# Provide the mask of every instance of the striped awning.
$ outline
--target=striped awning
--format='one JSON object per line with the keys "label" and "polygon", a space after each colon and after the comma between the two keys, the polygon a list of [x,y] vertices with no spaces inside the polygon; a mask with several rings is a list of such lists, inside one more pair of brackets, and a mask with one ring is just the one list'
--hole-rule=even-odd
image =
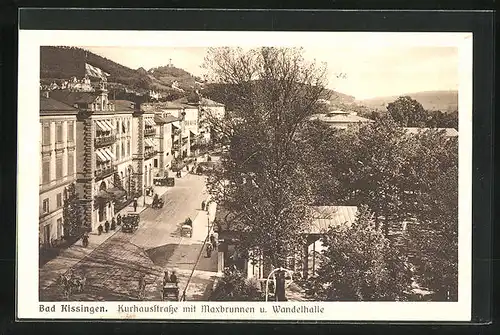
{"label": "striped awning", "polygon": [[155,126],[155,124],[153,120],[151,119],[145,119],[145,124],[149,125],[150,126]]}
{"label": "striped awning", "polygon": [[154,147],[155,144],[154,144],[153,140],[149,139],[150,138],[145,138],[145,146],[148,147]]}
{"label": "striped awning", "polygon": [[112,130],[110,126],[109,126],[103,121],[96,120],[96,124],[101,131],[110,131]]}
{"label": "striped awning", "polygon": [[115,160],[116,158],[114,154],[109,148],[104,148],[106,149],[103,149],[105,153],[109,156],[111,160]]}
{"label": "striped awning", "polygon": [[104,124],[105,122],[107,126],[112,130],[116,129],[115,125],[113,124],[115,123],[110,121],[104,120]]}
{"label": "striped awning", "polygon": [[104,155],[102,156],[106,157],[106,161],[111,161],[112,159],[112,158],[108,153],[107,151],[103,149],[99,149],[99,151]]}
{"label": "striped awning", "polygon": [[97,159],[101,162],[107,162],[109,160],[107,156],[106,157],[100,149],[98,149],[97,151],[96,149],[96,153]]}

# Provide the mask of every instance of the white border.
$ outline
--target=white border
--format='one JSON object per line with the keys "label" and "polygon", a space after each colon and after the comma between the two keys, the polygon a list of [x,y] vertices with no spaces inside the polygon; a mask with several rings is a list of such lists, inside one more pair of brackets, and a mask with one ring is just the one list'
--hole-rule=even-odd
{"label": "white border", "polygon": [[[357,321],[469,321],[471,316],[472,206],[472,33],[410,33],[320,32],[232,32],[168,31],[49,31],[19,30],[18,170],[17,265],[17,315],[19,319],[34,318],[94,318],[111,319],[115,318],[154,319],[172,319],[295,320]],[[81,313],[40,313],[38,299],[38,234],[39,170],[34,163],[39,158],[39,99],[40,45],[92,46],[151,46],[174,47],[231,46],[288,46],[321,47],[326,42],[333,46],[367,48],[381,48],[393,46],[455,46],[460,48],[459,114],[460,118],[459,157],[459,302],[353,302],[307,303],[308,306],[322,306],[326,309],[321,314],[289,314],[259,313],[259,307],[264,306],[270,308],[271,304],[259,303],[209,303],[213,306],[255,306],[256,314],[225,314],[183,313],[176,314],[150,313],[121,314],[117,312],[118,304],[139,306],[168,305],[182,307],[185,303],[117,303],[113,302],[99,303],[82,303],[86,306],[105,306],[108,312],[95,314]],[[205,302],[188,303],[186,304],[199,306],[209,304]],[[56,303],[58,311],[63,303]],[[82,304],[72,303],[76,307]],[[292,305],[304,305],[299,302]]]}

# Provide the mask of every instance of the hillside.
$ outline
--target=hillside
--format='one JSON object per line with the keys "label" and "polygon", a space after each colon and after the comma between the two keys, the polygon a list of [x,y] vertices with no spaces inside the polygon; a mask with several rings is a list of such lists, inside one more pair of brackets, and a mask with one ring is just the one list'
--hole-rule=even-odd
{"label": "hillside", "polygon": [[175,93],[180,91],[171,88],[172,81],[179,81],[179,87],[185,89],[186,91],[193,90],[195,80],[193,76],[184,70],[167,67],[168,71],[161,70],[156,72],[155,69],[148,71],[142,68],[135,70],[119,64],[106,58],[80,48],[72,47],[66,47],[42,46],[40,52],[40,63],[41,61],[40,76],[41,80],[49,80],[68,79],[74,76],[81,79],[85,74],[85,62],[110,74],[108,82],[122,85],[139,91],[152,90],[168,93]]}
{"label": "hillside", "polygon": [[445,112],[452,112],[458,109],[458,91],[428,91],[424,92],[419,92],[406,94],[402,94],[398,96],[380,97],[357,101],[355,102],[369,108],[386,111],[385,106],[389,103],[395,101],[400,96],[409,96],[421,103],[426,110],[439,110]]}

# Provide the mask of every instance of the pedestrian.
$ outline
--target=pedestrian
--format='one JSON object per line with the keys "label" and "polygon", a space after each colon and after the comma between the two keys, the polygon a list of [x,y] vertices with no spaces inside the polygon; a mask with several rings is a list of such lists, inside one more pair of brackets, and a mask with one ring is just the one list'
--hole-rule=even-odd
{"label": "pedestrian", "polygon": [[215,243],[214,246],[216,250],[218,246],[218,232],[216,231],[214,231],[212,235],[213,235]]}
{"label": "pedestrian", "polygon": [[118,214],[117,217],[117,225],[120,226],[121,224],[122,219],[121,214]]}
{"label": "pedestrian", "polygon": [[110,228],[110,225],[108,220],[106,220],[104,225],[104,229],[106,233],[108,233]]}
{"label": "pedestrian", "polygon": [[137,210],[138,203],[137,202],[137,198],[134,198],[133,204],[134,210],[135,213]]}
{"label": "pedestrian", "polygon": [[85,246],[85,249],[88,245],[88,239],[89,237],[87,232],[85,232],[82,237],[82,244],[84,248]]}
{"label": "pedestrian", "polygon": [[209,242],[208,241],[206,248],[206,257],[209,258],[210,258],[212,253],[213,247],[211,243]]}
{"label": "pedestrian", "polygon": [[210,236],[210,242],[212,245],[214,250],[218,249],[217,248],[217,246],[214,234],[212,233]]}
{"label": "pedestrian", "polygon": [[98,235],[101,235],[103,232],[103,227],[101,223],[98,227]]}
{"label": "pedestrian", "polygon": [[170,282],[170,277],[168,271],[164,271],[163,286],[164,286],[168,283]]}
{"label": "pedestrian", "polygon": [[172,273],[170,277],[170,282],[176,284],[177,286],[178,282],[178,278],[177,278],[175,270],[173,271],[172,272]]}
{"label": "pedestrian", "polygon": [[114,231],[116,228],[116,221],[115,217],[113,217],[111,222],[111,226],[110,229]]}
{"label": "pedestrian", "polygon": [[203,212],[205,210],[205,206],[206,204],[205,200],[203,200],[201,206]]}

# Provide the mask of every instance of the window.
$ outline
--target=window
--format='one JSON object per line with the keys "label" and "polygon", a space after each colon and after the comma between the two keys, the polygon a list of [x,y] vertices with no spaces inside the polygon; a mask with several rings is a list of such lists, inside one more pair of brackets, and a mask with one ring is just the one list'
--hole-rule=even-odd
{"label": "window", "polygon": [[57,219],[57,224],[56,222],[57,228],[57,239],[61,238],[63,235],[63,225],[62,218],[58,218],[60,219]]}
{"label": "window", "polygon": [[50,210],[49,205],[49,199],[47,198],[43,200],[42,205],[43,209],[43,213],[45,214],[49,213]]}
{"label": "window", "polygon": [[74,162],[74,152],[68,152],[68,175],[73,175],[75,173]]}
{"label": "window", "polygon": [[122,141],[122,143],[120,143],[121,149],[121,153],[122,157],[123,157],[127,156],[125,154],[125,145]]}
{"label": "window", "polygon": [[63,130],[62,123],[60,122],[56,124],[56,142],[59,143],[63,142]]}
{"label": "window", "polygon": [[43,184],[49,183],[51,179],[50,176],[50,161],[44,161],[42,164],[42,180]]}
{"label": "window", "polygon": [[158,166],[158,159],[154,159],[154,167],[157,168]]}
{"label": "window", "polygon": [[50,124],[44,123],[42,129],[42,145],[49,145],[51,144],[50,137]]}
{"label": "window", "polygon": [[70,142],[74,142],[74,123],[73,121],[69,121],[68,124],[68,131],[67,140]]}
{"label": "window", "polygon": [[57,208],[58,208],[62,207],[62,193],[58,193],[56,197]]}
{"label": "window", "polygon": [[62,167],[63,169],[63,164],[62,157],[57,157],[56,160],[56,179],[58,179],[62,178],[63,174]]}

